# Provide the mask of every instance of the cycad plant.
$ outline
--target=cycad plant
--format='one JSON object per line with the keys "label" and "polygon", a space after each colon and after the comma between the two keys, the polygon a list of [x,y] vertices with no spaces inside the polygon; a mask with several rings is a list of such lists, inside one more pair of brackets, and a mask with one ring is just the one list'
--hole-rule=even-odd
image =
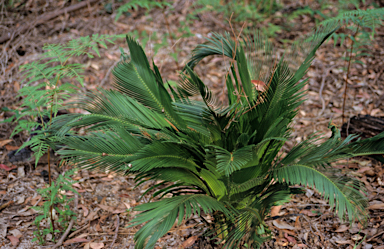
{"label": "cycad plant", "polygon": [[[290,137],[290,125],[306,93],[302,90],[307,81],[301,79],[305,74],[319,46],[334,32],[334,28],[323,27],[308,38],[298,42],[282,56],[275,55],[270,42],[257,33],[248,38],[233,38],[229,35],[216,34],[205,43],[197,46],[189,62],[181,74],[179,87],[173,88],[163,81],[156,65],[150,65],[142,48],[131,38],[127,38],[131,58],[117,65],[114,71],[114,90],[101,90],[89,94],[76,104],[90,114],[73,114],[56,118],[53,127],[60,127],[58,135],[66,146],[60,153],[66,159],[74,161],[80,167],[121,172],[125,174],[135,173],[138,184],[154,179],[157,184],[147,190],[153,197],[152,201],[134,208],[141,213],[131,221],[131,226],[144,224],[135,236],[136,248],[153,248],[157,240],[169,231],[175,223],[179,224],[195,215],[210,216],[207,233],[222,240],[225,248],[239,248],[246,243],[252,248],[256,248],[268,238],[268,229],[264,221],[272,206],[287,202],[292,194],[302,192],[298,186],[316,188],[330,203],[341,218],[348,217],[350,221],[366,217],[366,200],[360,183],[331,169],[331,162],[368,153],[383,153],[384,134],[368,140],[351,142],[357,136],[350,136],[343,142],[336,127],[331,124],[332,136],[326,137],[316,134],[293,148],[287,153],[282,153],[282,146]],[[193,70],[202,58],[216,54],[229,62],[229,69],[226,79],[228,106],[216,107],[212,93]],[[87,135],[79,135],[69,130],[81,127],[87,127]],[[195,94],[200,95],[201,102],[190,97]]]}

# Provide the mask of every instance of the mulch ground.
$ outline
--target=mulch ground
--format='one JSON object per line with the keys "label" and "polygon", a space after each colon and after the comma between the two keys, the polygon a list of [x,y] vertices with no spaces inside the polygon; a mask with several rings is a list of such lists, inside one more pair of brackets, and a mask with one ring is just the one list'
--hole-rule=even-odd
{"label": "mulch ground", "polygon": [[[12,7],[1,9],[0,42],[0,74],[1,108],[15,109],[20,105],[17,93],[22,86],[22,78],[19,72],[19,66],[38,59],[44,43],[63,43],[78,37],[95,34],[123,34],[137,30],[140,35],[144,31],[150,34],[156,32],[157,36],[147,43],[146,51],[159,67],[164,79],[177,81],[177,72],[188,59],[193,48],[213,32],[232,31],[227,18],[222,14],[206,12],[195,15],[195,19],[188,23],[189,32],[181,25],[194,10],[193,1],[182,0],[174,1],[173,8],[146,10],[138,8],[114,22],[115,14],[109,14],[105,1],[96,0],[84,1],[37,1],[16,1]],[[366,226],[356,223],[352,225],[340,221],[329,206],[316,191],[310,190],[304,196],[294,196],[291,202],[283,206],[279,214],[280,218],[266,221],[273,233],[273,238],[261,248],[343,248],[384,249],[384,169],[381,163],[367,158],[358,158],[340,162],[336,166],[344,172],[361,180],[367,188],[370,217]],[[72,178],[78,182],[74,186],[80,194],[72,208],[77,214],[77,220],[71,232],[64,239],[61,248],[134,248],[133,237],[138,228],[127,228],[127,224],[135,216],[135,212],[128,213],[127,209],[148,201],[147,196],[139,198],[154,182],[149,182],[136,189],[132,176],[121,176],[111,173],[80,170]],[[30,163],[13,164],[8,161],[7,154],[18,147],[28,138],[28,134],[20,134],[9,139],[14,124],[0,123],[0,237],[0,248],[53,248],[55,244],[46,237],[47,242],[43,247],[32,241],[36,227],[33,222],[37,214],[30,207],[44,204],[36,189],[46,187],[46,178],[42,172],[47,169],[47,161],[42,160],[37,167]],[[320,131],[330,135],[327,125],[331,119],[341,127],[341,122],[346,62],[340,58],[346,55],[347,47],[336,47],[330,42],[320,48],[308,74],[309,79],[307,100],[301,107],[293,125],[293,136],[295,140],[287,143],[286,150],[316,131]],[[349,77],[345,114],[347,118],[360,114],[384,117],[384,86],[383,82],[384,28],[379,28],[376,37],[369,49],[371,56],[361,59],[365,64],[352,64]],[[77,58],[86,65],[84,91],[98,87],[109,88],[111,79],[110,71],[120,56],[119,46],[127,50],[123,40],[105,49],[101,48],[101,57],[92,59]],[[199,216],[174,228],[158,242],[157,248],[221,248],[202,236],[204,228]],[[291,40],[310,31],[315,26],[314,18],[305,14],[290,21],[278,14],[256,23],[249,22],[246,26],[260,28],[270,23],[287,28],[275,35],[272,42],[282,48],[282,40]],[[218,96],[219,100],[223,97],[225,65],[219,58],[211,60],[204,60],[197,71]],[[312,1],[302,1],[293,4],[287,1],[283,13]],[[54,179],[69,167],[59,168],[55,162],[52,167],[52,175]],[[163,36],[172,32],[176,38],[168,39],[155,54],[154,45],[163,43]],[[1,111],[0,120],[9,117],[12,113]],[[232,23],[234,30],[240,30],[244,23]],[[121,3],[112,2],[112,9],[116,9]],[[325,11],[331,12],[336,10],[331,5]],[[62,192],[69,197],[74,197],[72,192]],[[172,53],[177,53],[178,61],[173,60]]]}

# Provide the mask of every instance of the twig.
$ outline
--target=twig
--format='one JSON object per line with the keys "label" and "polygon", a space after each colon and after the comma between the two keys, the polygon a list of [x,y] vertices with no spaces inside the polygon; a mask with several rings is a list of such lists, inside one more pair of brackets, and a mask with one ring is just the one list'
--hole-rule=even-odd
{"label": "twig", "polygon": [[318,115],[317,115],[318,117],[322,115],[325,109],[325,101],[322,95],[322,94],[324,87],[326,79],[331,69],[332,68],[328,68],[322,78],[321,85],[319,91],[319,96],[322,103],[322,108]]}
{"label": "twig", "polygon": [[102,80],[99,85],[99,87],[102,87],[108,79],[110,74],[115,66],[120,62],[120,60],[116,60],[118,61],[115,61],[113,65],[109,68],[105,76]]}
{"label": "twig", "polygon": [[70,238],[74,236],[79,233],[85,229],[89,227],[89,224],[87,224],[85,225],[72,233],[67,237]]}
{"label": "twig", "polygon": [[119,216],[117,213],[116,218],[116,223],[115,221],[116,225],[116,228],[114,237],[110,247],[112,249],[114,244],[116,240],[118,235],[119,225],[120,225],[119,222]]}
{"label": "twig", "polygon": [[347,72],[346,74],[345,85],[343,97],[342,115],[342,122],[341,126],[344,122],[345,118],[345,104],[347,95],[348,83],[350,69],[352,57],[354,44],[355,39],[357,34],[359,30],[359,25],[356,32],[354,35],[353,39],[351,39],[352,41],[351,47],[349,55],[348,66]]}
{"label": "twig", "polygon": [[[59,240],[52,248],[53,249],[57,248],[62,245],[65,239],[71,230],[74,224],[74,219],[71,219],[71,220],[65,232]],[[78,201],[78,196],[79,195],[75,194],[74,206],[74,210],[75,212],[77,211]]]}
{"label": "twig", "polygon": [[295,214],[290,214],[279,216],[278,215],[276,216],[269,217],[269,218],[264,221],[273,220],[280,219],[288,217],[297,216],[303,216],[303,214],[297,213],[293,213]]}
{"label": "twig", "polygon": [[368,239],[367,240],[366,242],[368,242],[377,237],[383,234],[384,232],[384,231],[382,231],[380,232]]}

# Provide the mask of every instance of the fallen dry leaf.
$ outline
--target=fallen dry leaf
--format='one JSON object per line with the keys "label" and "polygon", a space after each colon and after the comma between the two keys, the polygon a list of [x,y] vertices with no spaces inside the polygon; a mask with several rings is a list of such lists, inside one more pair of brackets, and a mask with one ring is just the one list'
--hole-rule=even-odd
{"label": "fallen dry leaf", "polygon": [[29,211],[19,213],[16,215],[14,216],[28,216],[33,215],[37,213],[38,212],[32,209],[27,210]]}
{"label": "fallen dry leaf", "polygon": [[355,241],[361,240],[363,238],[360,234],[356,234],[352,236],[351,239]]}
{"label": "fallen dry leaf", "polygon": [[4,140],[1,140],[0,143],[0,147],[2,147],[9,143],[13,141],[12,139],[8,139]]}
{"label": "fallen dry leaf", "polygon": [[11,242],[13,246],[17,246],[19,243],[19,239],[17,237],[10,235],[6,237],[11,241]]}
{"label": "fallen dry leaf", "polygon": [[89,242],[89,241],[88,239],[76,237],[77,238],[70,239],[62,243],[65,244],[80,243]]}
{"label": "fallen dry leaf", "polygon": [[378,204],[374,204],[369,206],[368,208],[372,210],[380,210],[384,209],[384,203],[380,203]]}
{"label": "fallen dry leaf", "polygon": [[301,210],[300,213],[310,217],[314,217],[319,215],[311,210],[303,209],[305,210]]}
{"label": "fallen dry leaf", "polygon": [[267,88],[267,86],[263,81],[259,80],[251,80],[251,81],[254,85],[257,91],[261,91],[262,92],[266,90]]}
{"label": "fallen dry leaf", "polygon": [[296,244],[296,242],[295,238],[288,235],[288,233],[284,233],[284,236],[288,241],[289,242]]}
{"label": "fallen dry leaf", "polygon": [[80,205],[79,203],[78,208],[81,208],[83,211],[83,215],[85,218],[88,214],[89,212],[89,210],[85,205],[81,204]]}
{"label": "fallen dry leaf", "polygon": [[100,249],[104,247],[104,243],[100,242],[101,243],[92,242],[94,243],[89,243],[90,248],[95,249]]}
{"label": "fallen dry leaf", "polygon": [[12,229],[14,230],[10,230],[9,233],[11,233],[14,237],[19,238],[20,238],[24,235],[17,229]]}
{"label": "fallen dry leaf", "polygon": [[305,248],[308,246],[304,244],[297,244],[293,246],[292,249]]}
{"label": "fallen dry leaf", "polygon": [[271,217],[278,216],[282,206],[281,205],[279,206],[273,206],[271,209]]}
{"label": "fallen dry leaf", "polygon": [[8,145],[5,145],[6,150],[10,151],[19,149],[19,146],[13,146],[6,144]]}
{"label": "fallen dry leaf", "polygon": [[279,229],[295,230],[298,229],[290,225],[283,221],[275,220],[272,221],[273,225]]}
{"label": "fallen dry leaf", "polygon": [[199,236],[192,236],[186,240],[182,243],[182,248],[186,248],[192,246],[195,242],[198,237]]}
{"label": "fallen dry leaf", "polygon": [[8,167],[8,166],[4,164],[0,164],[0,168],[5,170],[8,171],[9,171],[13,169],[17,168],[17,166],[13,165],[10,167]]}
{"label": "fallen dry leaf", "polygon": [[287,246],[289,244],[287,240],[284,238],[276,238],[276,244],[280,246]]}
{"label": "fallen dry leaf", "polygon": [[0,218],[0,236],[4,238],[6,236],[7,232],[8,222],[8,218]]}
{"label": "fallen dry leaf", "polygon": [[336,232],[344,232],[348,230],[349,228],[349,226],[343,225],[339,226],[335,231]]}
{"label": "fallen dry leaf", "polygon": [[349,244],[353,244],[355,243],[351,240],[336,240],[335,242],[338,244],[345,245]]}

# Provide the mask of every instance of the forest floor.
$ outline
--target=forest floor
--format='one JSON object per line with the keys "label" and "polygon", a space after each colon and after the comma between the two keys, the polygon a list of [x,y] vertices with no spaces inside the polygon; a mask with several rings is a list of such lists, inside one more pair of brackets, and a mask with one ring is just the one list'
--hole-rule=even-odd
{"label": "forest floor", "polygon": [[[41,1],[14,1],[14,7],[2,8],[0,26],[1,53],[0,58],[0,108],[18,109],[21,98],[16,95],[23,84],[19,66],[38,59],[45,43],[65,43],[72,39],[93,34],[123,34],[136,31],[140,34],[156,34],[147,42],[146,51],[158,66],[164,79],[178,81],[177,73],[189,58],[194,47],[215,32],[239,32],[244,22],[229,22],[229,17],[209,11],[194,14],[195,8],[191,0],[175,0],[171,8],[146,10],[140,8],[120,17],[116,22],[113,10],[118,7],[117,1]],[[370,217],[365,227],[358,223],[351,225],[340,220],[326,201],[316,191],[308,190],[305,196],[295,196],[290,203],[283,206],[279,214],[282,218],[266,220],[273,234],[272,240],[263,244],[262,248],[343,248],[384,249],[384,169],[382,164],[367,158],[359,158],[341,162],[334,166],[361,180],[366,185],[369,202],[368,210]],[[72,177],[78,182],[74,186],[80,194],[77,205],[71,204],[78,216],[73,229],[58,248],[134,248],[133,237],[138,228],[126,228],[135,213],[126,210],[148,200],[146,196],[139,198],[150,185],[146,184],[134,189],[135,184],[132,176],[122,176],[111,173],[82,170]],[[37,229],[33,221],[38,214],[28,207],[44,204],[36,190],[47,185],[43,173],[47,168],[47,161],[42,160],[37,167],[32,163],[13,164],[9,162],[7,154],[25,142],[29,135],[24,133],[8,138],[16,124],[0,122],[0,248],[54,248],[55,243],[46,238],[46,244],[42,246],[33,241],[33,232]],[[344,46],[336,46],[330,41],[321,47],[307,75],[309,79],[307,99],[301,107],[293,125],[293,136],[295,140],[287,143],[287,149],[316,131],[331,135],[327,127],[330,120],[342,127],[342,109],[346,62],[342,59],[351,43],[347,40]],[[384,116],[384,39],[384,28],[380,27],[368,50],[372,56],[361,58],[362,64],[355,63],[351,65],[345,110],[346,118],[358,115]],[[279,52],[284,46],[284,41],[293,40],[311,31],[315,26],[315,17],[308,15],[300,15],[293,20],[288,20],[284,14],[311,1],[286,2],[284,9],[270,17],[256,23],[248,22],[246,26],[254,28],[268,27],[269,22],[284,28],[276,32],[272,40]],[[91,59],[79,58],[79,62],[85,64],[85,85],[82,91],[111,87],[111,69],[120,58],[119,46],[128,51],[123,39],[105,49],[100,47],[101,56]],[[197,218],[173,228],[167,235],[159,240],[156,248],[219,248],[202,237],[203,230],[202,223]],[[204,61],[197,67],[197,72],[213,90],[220,100],[224,98],[226,65],[220,57]],[[69,167],[59,168],[56,163],[52,167],[53,180]],[[12,113],[1,110],[0,120],[10,117]],[[73,11],[67,8],[80,3],[87,3]],[[324,11],[338,11],[329,6]],[[67,197],[73,197],[73,193],[66,192]],[[177,54],[177,62],[172,55]],[[175,37],[170,39],[169,33]]]}

